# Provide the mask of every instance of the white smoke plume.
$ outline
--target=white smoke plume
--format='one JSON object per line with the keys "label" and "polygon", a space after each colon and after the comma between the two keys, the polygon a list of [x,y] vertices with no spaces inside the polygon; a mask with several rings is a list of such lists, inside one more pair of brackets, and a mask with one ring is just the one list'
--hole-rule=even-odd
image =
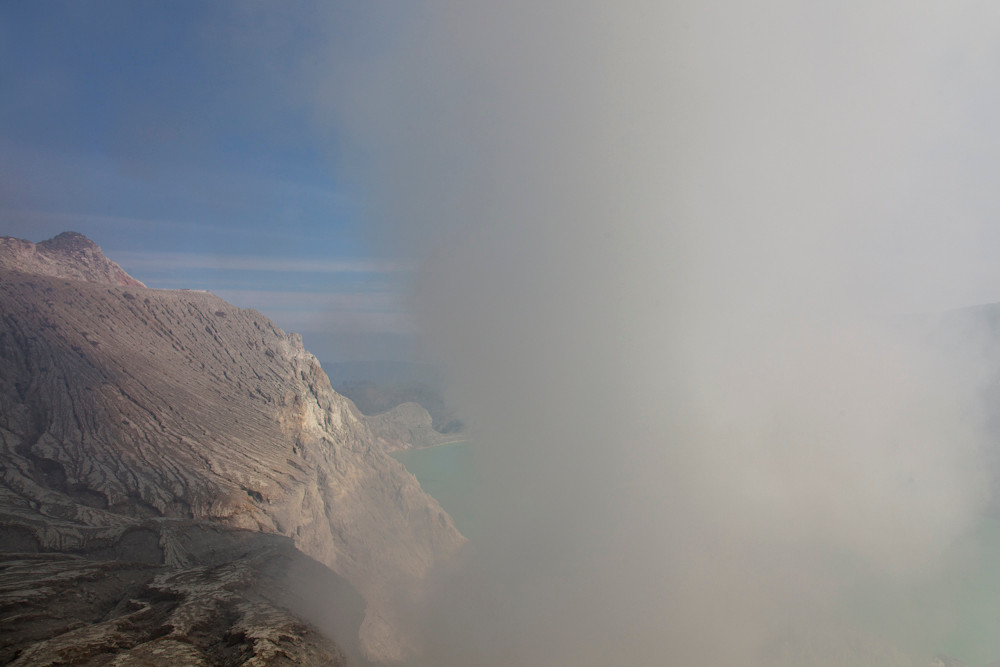
{"label": "white smoke plume", "polygon": [[899,316],[1000,300],[997,176],[1000,11],[995,3],[888,0],[884,2],[463,2],[419,4],[365,67],[339,63],[321,108],[349,131],[340,148],[384,242],[425,262],[413,304],[422,331],[448,370],[460,409],[477,428],[492,533],[456,571],[443,572],[422,608],[426,665],[570,665],[925,664],[936,637],[948,631],[945,608],[899,611],[894,636],[880,636],[851,613],[851,594],[861,587],[917,585],[938,575],[984,508],[987,484],[981,463],[986,408],[978,398],[991,364],[971,346],[933,347]]}

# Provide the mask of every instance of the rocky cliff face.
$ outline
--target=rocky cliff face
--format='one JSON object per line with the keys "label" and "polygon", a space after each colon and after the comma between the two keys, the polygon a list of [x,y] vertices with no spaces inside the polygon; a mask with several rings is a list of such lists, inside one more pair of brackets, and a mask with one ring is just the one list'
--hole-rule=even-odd
{"label": "rocky cliff face", "polygon": [[[448,516],[384,450],[352,403],[334,392],[315,358],[303,349],[299,336],[287,335],[255,310],[240,310],[205,292],[151,290],[106,268],[92,242],[65,234],[28,250],[7,238],[0,253],[0,540],[2,551],[86,554],[139,549],[148,563],[171,571],[142,571],[157,581],[193,567],[203,575],[200,540],[182,537],[187,525],[225,532],[227,545],[240,530],[284,536],[300,551],[344,578],[359,591],[367,606],[359,632],[360,651],[371,660],[399,660],[406,655],[408,638],[401,636],[391,601],[419,582],[434,564],[452,556],[464,541]],[[53,556],[53,569],[69,562]],[[87,267],[73,266],[82,256]]]}

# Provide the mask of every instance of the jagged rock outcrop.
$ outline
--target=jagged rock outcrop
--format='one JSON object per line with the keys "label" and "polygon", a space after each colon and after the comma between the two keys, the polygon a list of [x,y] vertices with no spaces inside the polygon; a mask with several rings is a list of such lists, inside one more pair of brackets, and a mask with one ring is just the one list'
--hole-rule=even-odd
{"label": "jagged rock outcrop", "polygon": [[463,432],[443,434],[433,428],[431,415],[425,408],[415,402],[406,402],[384,412],[365,418],[375,435],[383,444],[388,451],[396,451],[405,449],[425,447],[462,441],[466,438]]}
{"label": "jagged rock outcrop", "polygon": [[65,232],[53,238],[36,244],[11,237],[0,237],[0,266],[25,272],[50,276],[133,287],[144,287],[144,284],[128,275],[118,264],[108,259],[94,242],[81,234],[74,232]]}
{"label": "jagged rock outcrop", "polygon": [[[8,262],[9,253],[0,255],[0,535],[3,551],[88,554],[104,545],[111,549],[131,535],[175,571],[201,565],[173,535],[173,522],[192,521],[226,530],[241,529],[290,537],[296,548],[348,580],[367,602],[359,640],[362,652],[375,661],[403,659],[409,645],[394,614],[394,600],[420,581],[431,567],[454,554],[464,541],[447,514],[384,449],[352,402],[332,391],[326,375],[295,334],[287,335],[257,311],[237,309],[209,293],[145,289],[139,285],[67,279],[72,269],[57,262],[46,264],[45,275],[24,272],[25,262]],[[101,265],[90,250],[83,252],[91,266]],[[157,525],[155,532],[139,533],[150,521]],[[71,251],[61,263],[70,265],[78,255]],[[87,245],[69,236],[75,248]]]}

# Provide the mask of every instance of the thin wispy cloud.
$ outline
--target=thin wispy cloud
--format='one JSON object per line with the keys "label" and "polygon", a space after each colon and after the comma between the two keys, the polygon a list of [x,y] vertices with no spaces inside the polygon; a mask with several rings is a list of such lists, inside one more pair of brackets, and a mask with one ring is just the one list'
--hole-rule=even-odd
{"label": "thin wispy cloud", "polygon": [[[331,335],[342,334],[372,335],[391,334],[402,336],[413,336],[415,328],[410,318],[401,313],[388,313],[335,311],[337,312],[293,313],[284,313],[279,323],[283,329],[318,338]],[[306,348],[318,355],[322,354],[322,348]]]}
{"label": "thin wispy cloud", "polygon": [[[169,219],[106,215],[75,212],[53,211],[26,209],[0,209],[0,216],[9,223],[24,223],[50,226],[56,229],[76,231],[81,228],[94,228],[112,230],[120,230],[125,229],[150,232],[155,231],[168,231],[179,234],[199,235],[218,234],[224,230],[217,225]],[[248,228],[240,233],[249,236],[267,238],[282,238],[287,236],[278,231]],[[119,256],[125,253],[117,252]]]}
{"label": "thin wispy cloud", "polygon": [[[89,213],[27,209],[0,209],[0,217],[8,223],[49,224],[63,230],[74,230],[85,227],[106,228],[110,230],[125,229],[163,232],[167,231],[194,236],[216,235],[227,233],[227,229],[218,225],[173,219],[151,218],[94,214]],[[307,238],[289,233],[287,229],[270,229],[246,227],[239,230],[240,235],[264,239],[272,239]],[[119,257],[124,256],[127,252],[110,250]]]}
{"label": "thin wispy cloud", "polygon": [[353,259],[306,260],[295,258],[272,258],[257,256],[232,256],[196,253],[129,251],[113,251],[113,255],[122,266],[137,267],[147,271],[200,269],[207,270],[300,273],[348,274],[393,273],[413,270],[413,265],[387,260]]}
{"label": "thin wispy cloud", "polygon": [[415,330],[414,324],[399,295],[392,292],[316,292],[281,290],[212,290],[216,295],[237,306],[256,309],[273,319],[283,328],[305,334],[355,333],[412,335]]}
{"label": "thin wispy cloud", "polygon": [[325,311],[387,312],[403,313],[398,294],[384,292],[316,292],[294,291],[246,290],[218,290],[217,295],[237,305],[252,304],[254,308],[267,309]]}
{"label": "thin wispy cloud", "polygon": [[99,215],[83,213],[78,213],[24,209],[3,209],[0,213],[4,218],[18,220],[35,220],[56,222],[70,224],[81,223],[148,228],[163,226],[176,227],[208,227],[203,225],[164,220],[156,220],[122,216]]}

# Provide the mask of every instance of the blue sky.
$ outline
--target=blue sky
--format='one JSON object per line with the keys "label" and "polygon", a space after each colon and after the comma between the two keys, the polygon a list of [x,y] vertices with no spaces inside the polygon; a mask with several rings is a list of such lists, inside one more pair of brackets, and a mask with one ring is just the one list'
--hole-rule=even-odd
{"label": "blue sky", "polygon": [[287,330],[299,331],[320,359],[404,358],[410,355],[412,328],[403,308],[413,268],[374,249],[356,195],[339,181],[338,128],[316,110],[317,83],[331,62],[363,61],[392,39],[391,31],[368,27],[360,3],[329,3],[51,2],[6,2],[0,10],[0,234],[41,241],[67,229],[85,233],[133,275],[152,287],[208,289],[240,306],[258,308]]}

